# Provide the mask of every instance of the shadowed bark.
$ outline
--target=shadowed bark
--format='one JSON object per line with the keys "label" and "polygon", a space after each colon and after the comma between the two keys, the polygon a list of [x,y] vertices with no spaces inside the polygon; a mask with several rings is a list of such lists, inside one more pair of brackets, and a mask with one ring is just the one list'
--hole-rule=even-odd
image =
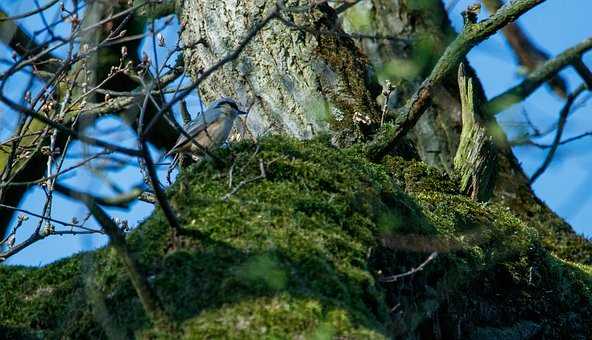
{"label": "shadowed bark", "polygon": [[[445,170],[450,176],[423,163],[404,161],[391,148],[379,164],[368,157],[363,144],[342,151],[320,138],[306,143],[279,136],[260,138],[258,143],[232,144],[233,163],[217,167],[202,166],[182,171],[169,196],[185,232],[172,248],[165,219],[178,218],[164,205],[125,239],[116,224],[95,203],[86,205],[111,237],[113,247],[119,251],[148,314],[161,320],[160,301],[179,323],[179,333],[166,333],[170,337],[240,338],[329,336],[337,338],[404,337],[429,338],[546,337],[589,336],[586,320],[590,310],[589,269],[563,260],[590,261],[590,242],[573,234],[572,229],[537,199],[493,115],[480,106],[487,100],[473,69],[461,65],[460,74],[449,74],[476,41],[449,53],[454,34],[440,0],[363,0],[339,20],[339,12],[324,2],[301,0],[284,1],[260,0],[184,0],[178,10],[182,22],[185,64],[207,102],[226,95],[252,105],[248,125],[256,137],[275,131],[305,140],[320,132],[331,132],[333,143],[342,146],[365,141],[377,128],[388,129],[397,109],[425,81],[436,79],[423,96],[429,108],[411,132],[422,160]],[[27,312],[15,313],[13,325],[58,331],[53,334],[100,334],[79,288],[77,256],[51,266],[45,275],[22,275],[23,268],[6,267],[5,291],[14,291],[0,307],[0,312],[12,314],[15,304]],[[104,294],[114,318],[131,335],[158,338],[166,335],[137,321],[137,303],[111,251],[96,250],[97,293]],[[154,189],[160,188],[143,139],[142,148]],[[381,99],[377,79],[394,84],[396,91],[385,90]],[[281,14],[256,25],[280,4]],[[492,198],[503,204],[481,204],[460,194],[482,201]],[[561,243],[580,243],[562,252]],[[155,190],[160,202],[168,202],[161,190]],[[518,0],[512,3],[539,3],[544,0]],[[581,302],[582,308],[570,310],[572,301]],[[417,256],[428,250],[433,253],[426,260]],[[439,60],[455,60],[441,68]],[[265,27],[252,36],[252,27]],[[28,273],[45,273],[43,267]],[[36,313],[47,305],[48,313]],[[315,313],[299,316],[311,308]],[[499,177],[493,189],[493,175]]]}
{"label": "shadowed bark", "polygon": [[[359,46],[370,59],[381,79],[388,80],[399,88],[398,106],[402,106],[404,101],[427,76],[442,53],[455,36],[443,5],[440,1],[420,1],[406,0],[400,1],[373,0],[360,2],[344,14],[342,19],[345,31],[355,36],[358,34],[363,36],[356,40]],[[412,132],[412,137],[422,160],[442,168],[451,174],[454,168],[452,163],[458,144],[460,132],[460,105],[455,75],[449,75],[445,85],[434,88],[430,106],[425,114],[420,118]]]}

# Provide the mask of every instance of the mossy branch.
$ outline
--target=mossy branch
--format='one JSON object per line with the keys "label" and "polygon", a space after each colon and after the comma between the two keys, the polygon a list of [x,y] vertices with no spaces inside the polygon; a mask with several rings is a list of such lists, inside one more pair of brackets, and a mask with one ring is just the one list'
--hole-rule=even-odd
{"label": "mossy branch", "polygon": [[566,50],[554,58],[547,61],[526,77],[522,82],[490,100],[485,106],[485,111],[490,115],[494,115],[501,112],[515,104],[521,102],[555,74],[565,67],[578,62],[583,54],[592,48],[592,38],[591,36],[573,47]]}
{"label": "mossy branch", "polygon": [[[538,47],[528,36],[518,23],[509,23],[502,31],[509,45],[512,49],[519,63],[530,73],[543,63],[549,59],[549,55]],[[567,97],[567,84],[565,79],[557,74],[548,79],[548,85],[559,97],[563,98]],[[483,3],[490,13],[495,13],[503,6],[504,1],[500,0],[484,0]]]}
{"label": "mossy branch", "polygon": [[534,7],[544,2],[546,0],[515,0],[502,8],[489,18],[481,22],[465,26],[463,30],[447,48],[436,64],[430,75],[423,82],[412,97],[408,100],[404,108],[398,113],[394,128],[382,129],[374,141],[368,145],[367,152],[368,156],[375,160],[380,159],[390,150],[400,142],[413,127],[428,107],[434,86],[439,85],[450,72],[455,69],[470,50],[475,46],[497,32],[503,27]]}
{"label": "mossy branch", "polygon": [[487,124],[479,112],[480,108],[477,97],[474,92],[474,87],[472,79],[466,75],[464,64],[461,62],[458,72],[458,80],[462,111],[462,129],[459,146],[454,159],[454,164],[455,170],[460,178],[460,191],[468,195],[473,199],[480,201],[487,201],[492,195],[495,171],[495,163],[496,153],[492,136],[487,132]]}

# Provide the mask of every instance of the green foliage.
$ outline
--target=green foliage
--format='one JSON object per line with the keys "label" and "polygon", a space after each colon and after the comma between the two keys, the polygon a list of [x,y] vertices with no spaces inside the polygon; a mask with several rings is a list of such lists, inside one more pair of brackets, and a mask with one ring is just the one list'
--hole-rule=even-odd
{"label": "green foliage", "polygon": [[[207,162],[184,170],[168,194],[188,233],[173,243],[165,219],[159,210],[128,236],[131,247],[177,327],[173,332],[156,329],[149,324],[121,263],[110,248],[72,257],[43,268],[0,267],[0,331],[15,337],[70,338],[139,337],[148,338],[309,338],[313,339],[413,337],[467,337],[498,338],[533,333],[540,337],[589,336],[591,268],[559,260],[542,246],[537,232],[496,204],[479,204],[457,193],[457,183],[438,171],[419,163],[388,157],[384,164],[368,163],[358,148],[341,150],[331,147],[326,139],[304,142],[269,136],[260,141],[259,148],[245,142],[219,152],[221,157],[233,159],[232,188],[259,175],[259,159],[265,163],[266,178],[243,185],[226,202],[221,198],[231,191],[229,169],[217,169]],[[380,283],[378,278],[408,271],[422,262],[432,250],[440,253],[423,271],[391,283]],[[193,230],[208,235],[204,240],[192,235]]]}

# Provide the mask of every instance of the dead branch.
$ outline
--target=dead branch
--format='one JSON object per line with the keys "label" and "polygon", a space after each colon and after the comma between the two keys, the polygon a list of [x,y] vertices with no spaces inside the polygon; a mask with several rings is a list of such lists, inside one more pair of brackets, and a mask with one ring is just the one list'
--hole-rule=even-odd
{"label": "dead branch", "polygon": [[266,178],[265,165],[262,159],[259,159],[259,167],[260,173],[258,176],[248,179],[242,181],[234,188],[228,193],[222,197],[223,202],[224,201],[228,201],[229,198],[237,192],[243,187],[248,184],[256,181],[261,180]]}

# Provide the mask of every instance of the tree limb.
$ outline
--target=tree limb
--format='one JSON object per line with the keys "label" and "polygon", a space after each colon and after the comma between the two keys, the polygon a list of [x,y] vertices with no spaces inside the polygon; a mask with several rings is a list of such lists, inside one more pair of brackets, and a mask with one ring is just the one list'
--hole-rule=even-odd
{"label": "tree limb", "polygon": [[[547,60],[549,59],[549,55],[536,46],[523,30],[517,22],[511,22],[501,30],[517,58],[519,63],[530,73]],[[565,79],[557,74],[548,80],[549,85],[557,95],[563,98],[567,97],[567,88]],[[496,13],[505,3],[501,0],[482,0],[490,14]]]}
{"label": "tree limb", "polygon": [[[0,42],[8,46],[23,58],[31,56],[43,50],[47,46],[40,45],[14,22],[14,17],[7,16],[6,13],[0,10]],[[52,73],[56,72],[59,66],[60,59],[47,52],[36,58],[33,64],[37,70]]]}
{"label": "tree limb", "polygon": [[394,126],[390,127],[385,126],[378,134],[374,141],[367,145],[367,154],[372,159],[379,159],[400,142],[413,127],[428,107],[434,86],[439,85],[450,72],[455,69],[470,50],[479,43],[491,36],[508,23],[513,21],[526,12],[545,1],[546,0],[515,0],[502,8],[489,18],[481,22],[464,26],[463,30],[446,49],[427,78],[422,83],[397,116]]}
{"label": "tree limb", "polygon": [[501,94],[489,100],[485,107],[486,112],[490,115],[494,115],[503,111],[515,104],[521,102],[531,94],[547,80],[566,66],[573,64],[581,58],[582,54],[591,49],[592,49],[592,37],[590,37],[571,48],[566,50],[558,55],[554,58],[549,60],[540,66],[526,77],[521,83],[513,87]]}
{"label": "tree limb", "polygon": [[156,294],[150,286],[145,276],[141,271],[139,266],[133,257],[131,252],[128,246],[124,235],[116,224],[106,213],[101,207],[97,205],[91,197],[87,197],[82,200],[108,236],[111,244],[123,261],[134,288],[140,299],[143,308],[154,324],[159,325],[167,325],[169,321],[163,308],[161,303]]}

